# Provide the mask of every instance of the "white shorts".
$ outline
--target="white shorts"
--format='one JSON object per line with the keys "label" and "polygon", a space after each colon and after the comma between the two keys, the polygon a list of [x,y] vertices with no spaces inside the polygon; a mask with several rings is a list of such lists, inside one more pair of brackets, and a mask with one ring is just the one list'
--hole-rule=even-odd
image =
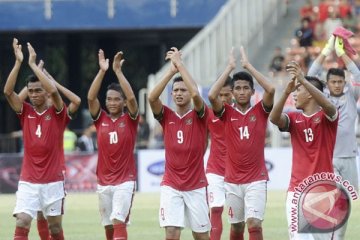
{"label": "white shorts", "polygon": [[65,195],[64,182],[62,181],[55,182],[44,184],[36,184],[23,181],[19,181],[18,188],[16,195],[16,205],[13,214],[14,216],[19,213],[25,213],[29,215],[33,218],[36,218],[38,211],[42,211],[45,216],[61,216],[64,212],[64,201]]}
{"label": "white shorts", "polygon": [[133,199],[135,190],[135,181],[128,181],[115,186],[109,185],[107,186],[97,185],[97,190],[99,201],[99,209],[101,217],[101,223],[103,226],[112,225],[112,220],[116,219],[125,223],[128,223]]}
{"label": "white shorts", "polygon": [[208,232],[211,228],[209,217],[209,209],[206,198],[206,189],[205,187],[197,189],[190,191],[178,191],[171,187],[167,186],[161,186],[160,204],[159,217],[160,226],[162,227],[173,226],[183,228],[186,226],[189,226],[193,232],[199,233]]}
{"label": "white shorts", "polygon": [[226,196],[226,205],[228,208],[228,219],[231,224],[236,223],[247,221],[248,218],[255,218],[263,221],[265,211],[267,192],[267,183],[265,180],[261,180],[246,184],[236,184],[225,182]]}
{"label": "white shorts", "polygon": [[[289,238],[291,240],[327,240],[331,239],[331,237],[332,233],[298,233],[298,231],[293,231],[292,228],[293,230],[296,226],[298,228],[298,224],[299,218],[298,220],[298,215],[294,216],[293,216],[292,212],[294,212],[293,208],[296,207],[298,210],[298,206],[292,203],[292,201],[294,198],[294,192],[289,192],[287,193],[286,206],[286,211],[288,228]],[[294,225],[295,223],[296,225],[295,227]]]}
{"label": "white shorts", "polygon": [[206,174],[206,175],[208,182],[208,200],[210,208],[217,207],[223,207],[225,203],[225,194],[224,177],[216,174],[210,173]]}

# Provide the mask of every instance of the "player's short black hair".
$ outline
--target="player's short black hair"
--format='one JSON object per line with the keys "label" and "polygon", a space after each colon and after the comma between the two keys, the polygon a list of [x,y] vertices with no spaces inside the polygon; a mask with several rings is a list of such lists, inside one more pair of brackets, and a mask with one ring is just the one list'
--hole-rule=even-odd
{"label": "player's short black hair", "polygon": [[308,81],[319,90],[322,92],[323,92],[324,86],[323,82],[318,78],[313,76],[305,76],[305,79]]}
{"label": "player's short black hair", "polygon": [[184,79],[180,76],[178,76],[173,79],[172,88],[173,90],[174,83],[178,82],[182,82],[183,80]]}
{"label": "player's short black hair", "polygon": [[249,82],[249,84],[252,90],[253,88],[254,90],[254,86],[253,77],[249,73],[244,71],[240,71],[240,72],[235,73],[232,78],[231,83],[231,88],[233,89],[235,81],[241,80]]}
{"label": "player's short black hair", "polygon": [[123,99],[126,99],[126,97],[119,83],[112,83],[107,86],[107,91],[109,90],[113,90],[119,92]]}
{"label": "player's short black hair", "polygon": [[32,74],[28,76],[27,76],[26,80],[25,78],[26,85],[27,87],[30,82],[32,83],[40,81],[39,80],[37,76]]}
{"label": "player's short black hair", "polygon": [[337,68],[330,68],[327,73],[326,78],[327,82],[329,79],[330,75],[334,75],[339,76],[343,78],[345,78],[345,73],[343,69]]}
{"label": "player's short black hair", "polygon": [[228,77],[225,82],[223,86],[224,87],[230,86],[232,89],[232,81],[231,77]]}

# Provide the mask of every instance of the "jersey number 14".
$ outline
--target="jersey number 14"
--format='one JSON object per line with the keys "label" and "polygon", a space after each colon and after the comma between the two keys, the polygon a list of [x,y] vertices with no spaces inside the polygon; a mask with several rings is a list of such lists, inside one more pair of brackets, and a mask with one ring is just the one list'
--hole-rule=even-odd
{"label": "jersey number 14", "polygon": [[241,127],[239,128],[240,134],[240,139],[243,140],[244,138],[249,139],[250,135],[248,130],[248,126],[244,126],[246,127]]}

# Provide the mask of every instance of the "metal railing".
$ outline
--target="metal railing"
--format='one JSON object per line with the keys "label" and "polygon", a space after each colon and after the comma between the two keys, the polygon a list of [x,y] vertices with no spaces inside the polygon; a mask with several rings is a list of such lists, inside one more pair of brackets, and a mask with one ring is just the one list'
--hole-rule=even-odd
{"label": "metal railing", "polygon": [[[184,63],[193,77],[200,86],[210,86],[214,79],[221,74],[227,61],[229,52],[232,46],[238,46],[242,45],[246,48],[251,47],[252,51],[248,53],[250,61],[257,54],[256,50],[260,49],[264,44],[264,40],[265,24],[267,28],[270,21],[275,26],[284,13],[283,13],[285,2],[284,0],[229,0],[219,11],[213,20],[208,24],[192,39],[182,48],[182,58]],[[169,63],[167,63],[156,73],[149,76],[148,81],[147,89],[153,89],[169,67]],[[151,126],[155,126],[155,121],[151,115],[151,111],[147,111],[147,119]],[[169,98],[168,91],[164,91],[161,97],[162,101],[166,103]]]}

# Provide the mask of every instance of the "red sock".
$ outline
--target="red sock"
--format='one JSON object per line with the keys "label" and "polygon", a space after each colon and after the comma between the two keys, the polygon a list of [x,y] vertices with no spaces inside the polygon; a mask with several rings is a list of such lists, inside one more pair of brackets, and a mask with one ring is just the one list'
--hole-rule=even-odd
{"label": "red sock", "polygon": [[114,230],[113,228],[105,228],[106,240],[113,240]]}
{"label": "red sock", "polygon": [[28,237],[29,229],[24,228],[20,227],[16,227],[14,236],[14,240],[28,240]]}
{"label": "red sock", "polygon": [[230,240],[244,240],[244,232],[236,232],[231,229],[230,232]]}
{"label": "red sock", "polygon": [[249,235],[249,240],[263,240],[262,232],[262,228],[260,227],[252,227],[254,228],[250,228],[248,229]]}
{"label": "red sock", "polygon": [[211,226],[210,239],[213,240],[220,240],[223,228],[222,221],[222,217],[223,207],[214,207],[212,208],[211,209],[211,215],[210,213],[211,219]]}
{"label": "red sock", "polygon": [[38,233],[40,237],[41,240],[48,240],[50,237],[50,231],[49,233],[48,223],[46,219],[39,219],[41,220],[37,220],[37,225]]}
{"label": "red sock", "polygon": [[122,223],[118,224],[114,224],[113,226],[114,230],[113,239],[122,240],[127,240],[127,232],[126,225],[125,223]]}
{"label": "red sock", "polygon": [[63,230],[60,230],[62,231],[56,234],[51,234],[50,240],[64,240]]}

